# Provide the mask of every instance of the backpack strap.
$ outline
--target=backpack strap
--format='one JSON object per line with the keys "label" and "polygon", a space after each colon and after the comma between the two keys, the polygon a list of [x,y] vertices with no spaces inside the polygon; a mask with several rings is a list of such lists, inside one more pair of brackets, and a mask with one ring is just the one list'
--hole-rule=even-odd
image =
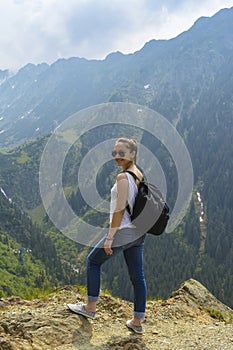
{"label": "backpack strap", "polygon": [[132,175],[134,179],[139,181],[140,182],[144,181],[144,176],[141,181],[138,176],[134,173],[131,171],[125,170],[127,171],[123,171],[126,172]]}
{"label": "backpack strap", "polygon": [[[132,175],[136,182],[137,179],[140,183],[143,181],[144,181],[144,176],[141,181],[138,176],[134,173],[131,171],[125,170],[127,171],[123,171],[129,173],[131,175]],[[126,209],[131,216],[132,214],[130,211],[129,203],[126,207]]]}

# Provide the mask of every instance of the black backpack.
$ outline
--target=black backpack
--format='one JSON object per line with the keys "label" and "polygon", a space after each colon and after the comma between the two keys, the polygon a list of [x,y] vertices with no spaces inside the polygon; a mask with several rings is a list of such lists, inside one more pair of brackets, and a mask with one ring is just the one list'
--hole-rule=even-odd
{"label": "black backpack", "polygon": [[156,186],[145,181],[144,178],[141,181],[132,171],[126,171],[134,177],[134,179],[139,181],[138,192],[136,196],[134,204],[132,214],[130,211],[129,205],[126,207],[131,217],[132,222],[140,232],[145,233],[149,233],[155,235],[161,235],[164,231],[167,225],[169,218],[169,208],[167,204],[164,200],[161,192]]}

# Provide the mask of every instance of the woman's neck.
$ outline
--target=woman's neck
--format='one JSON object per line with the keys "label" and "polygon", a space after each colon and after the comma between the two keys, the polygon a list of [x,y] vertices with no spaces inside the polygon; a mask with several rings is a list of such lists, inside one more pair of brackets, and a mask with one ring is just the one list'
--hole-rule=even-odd
{"label": "woman's neck", "polygon": [[122,170],[125,171],[129,170],[134,171],[136,166],[135,165],[133,162],[129,162],[131,163],[124,166],[122,166]]}

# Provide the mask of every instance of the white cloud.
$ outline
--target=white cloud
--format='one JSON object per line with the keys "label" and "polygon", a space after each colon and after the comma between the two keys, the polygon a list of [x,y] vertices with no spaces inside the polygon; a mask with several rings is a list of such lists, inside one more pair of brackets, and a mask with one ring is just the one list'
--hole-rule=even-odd
{"label": "white cloud", "polygon": [[149,0],[98,0],[33,0],[1,0],[0,5],[0,45],[1,49],[0,64],[0,69],[19,67],[29,62],[35,63],[46,62],[50,63],[61,57],[76,56],[90,58],[103,58],[110,52],[119,50],[125,53],[133,52],[140,49],[146,42],[152,39],[167,39],[175,36],[191,27],[195,20],[202,16],[211,16],[222,8],[233,6],[233,0],[184,0],[180,1],[172,0],[159,1]]}

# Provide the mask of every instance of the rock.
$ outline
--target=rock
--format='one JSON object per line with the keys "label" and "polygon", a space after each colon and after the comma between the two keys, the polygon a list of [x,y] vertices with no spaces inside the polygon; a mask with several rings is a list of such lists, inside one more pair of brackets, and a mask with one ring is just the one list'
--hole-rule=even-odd
{"label": "rock", "polygon": [[69,311],[66,304],[85,300],[85,296],[76,291],[71,285],[53,293],[45,300],[34,300],[28,301],[15,297],[1,299],[0,320],[0,350],[107,350],[141,350],[170,349],[174,350],[199,349],[212,349],[219,350],[232,348],[232,337],[228,336],[233,333],[232,323],[216,321],[210,314],[209,309],[224,314],[225,320],[232,318],[232,310],[219,301],[203,286],[195,280],[190,280],[185,283],[165,301],[148,301],[146,322],[142,325],[146,332],[142,335],[137,335],[128,330],[124,323],[133,315],[133,304],[123,300],[118,300],[109,295],[101,295],[97,310],[97,316],[95,320],[90,320]]}
{"label": "rock", "polygon": [[185,305],[185,303],[188,307],[189,311],[197,309],[203,310],[207,312],[214,318],[230,321],[228,320],[232,317],[231,312],[232,310],[221,302],[213,295],[199,282],[193,279],[189,279],[189,280],[183,283],[179,289],[171,294],[171,298],[166,302],[169,303],[174,304],[174,300],[181,302]]}

